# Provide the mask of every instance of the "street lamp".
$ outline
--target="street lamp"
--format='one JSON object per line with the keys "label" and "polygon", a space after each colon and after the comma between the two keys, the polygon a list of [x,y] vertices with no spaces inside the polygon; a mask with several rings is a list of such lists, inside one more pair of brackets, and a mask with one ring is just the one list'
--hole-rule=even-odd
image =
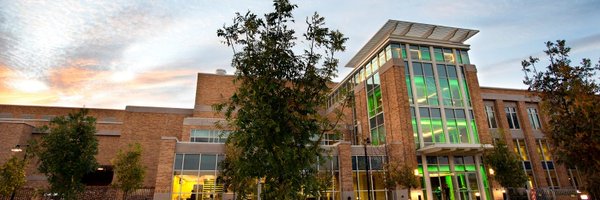
{"label": "street lamp", "polygon": [[370,139],[368,136],[364,141],[363,143],[365,158],[366,171],[367,187],[367,194],[368,200],[371,200],[371,194],[370,171],[370,160],[368,156],[367,147],[367,145],[371,143]]}
{"label": "street lamp", "polygon": [[[11,151],[14,152],[21,152],[24,150],[20,147],[22,146],[18,144],[13,148],[11,148]],[[28,146],[27,144],[26,146]]]}

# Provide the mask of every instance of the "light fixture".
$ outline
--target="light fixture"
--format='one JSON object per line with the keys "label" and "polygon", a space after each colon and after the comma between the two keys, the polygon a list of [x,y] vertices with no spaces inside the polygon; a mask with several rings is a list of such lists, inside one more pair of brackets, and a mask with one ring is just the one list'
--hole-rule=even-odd
{"label": "light fixture", "polygon": [[15,147],[10,150],[13,152],[22,152],[23,150],[20,146],[22,145],[16,145]]}
{"label": "light fixture", "polygon": [[99,171],[103,171],[105,169],[101,167],[100,167],[96,169]]}
{"label": "light fixture", "polygon": [[506,190],[504,189],[501,190],[502,193],[506,193]]}
{"label": "light fixture", "polygon": [[475,196],[479,197],[481,195],[479,194],[481,193],[477,192],[476,191]]}
{"label": "light fixture", "polygon": [[589,199],[587,194],[581,194],[580,197],[582,200],[588,200]]}
{"label": "light fixture", "polygon": [[417,176],[419,175],[419,170],[418,169],[414,169],[414,175]]}
{"label": "light fixture", "polygon": [[489,168],[489,173],[490,175],[494,175],[495,173],[495,171],[491,168]]}
{"label": "light fixture", "polygon": [[576,193],[580,194],[582,192],[580,190],[576,190]]}

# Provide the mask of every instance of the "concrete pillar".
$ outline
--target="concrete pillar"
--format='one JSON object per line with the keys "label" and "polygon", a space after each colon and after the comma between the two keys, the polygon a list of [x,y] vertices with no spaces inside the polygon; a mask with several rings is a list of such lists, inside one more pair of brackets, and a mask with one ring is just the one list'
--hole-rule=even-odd
{"label": "concrete pillar", "polygon": [[340,170],[340,174],[341,188],[340,187],[341,193],[341,199],[346,200],[349,196],[353,200],[355,199],[355,195],[353,185],[352,162],[352,155],[351,146],[349,142],[342,142],[337,146],[338,152],[338,157]]}

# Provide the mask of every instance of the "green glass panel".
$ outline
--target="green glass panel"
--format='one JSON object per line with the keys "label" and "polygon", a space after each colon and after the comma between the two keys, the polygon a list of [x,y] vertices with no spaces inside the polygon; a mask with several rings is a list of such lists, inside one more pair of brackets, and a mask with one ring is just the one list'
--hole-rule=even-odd
{"label": "green glass panel", "polygon": [[419,175],[420,173],[421,175],[424,174],[423,170],[423,166],[421,165],[419,165],[418,168]]}
{"label": "green glass panel", "polygon": [[457,124],[455,120],[451,120],[447,119],[447,131],[449,135],[450,141],[452,143],[459,143],[460,140],[457,127]]}
{"label": "green glass panel", "polygon": [[[380,52],[378,57],[379,61],[378,63],[379,63],[378,67],[380,67],[384,65],[386,61],[386,57],[385,59],[386,54],[385,51],[382,51]],[[375,72],[375,68],[373,71]]]}
{"label": "green glass panel", "polygon": [[435,60],[438,62],[443,62],[444,60],[444,58],[443,53],[441,48],[434,48],[434,52]]}
{"label": "green glass panel", "polygon": [[388,45],[385,50],[386,56],[386,61],[388,61],[392,58],[392,54],[391,45]]}
{"label": "green glass panel", "polygon": [[468,171],[476,171],[476,169],[475,165],[471,165],[473,164],[469,165],[465,165],[465,170]]}
{"label": "green glass panel", "polygon": [[401,50],[400,45],[396,44],[391,44],[392,56],[394,58],[400,58]]}
{"label": "green glass panel", "polygon": [[467,82],[464,78],[463,81],[463,86],[465,93],[465,97],[467,101],[469,106],[471,106],[470,96],[468,87]]}
{"label": "green glass panel", "polygon": [[459,107],[463,106],[462,101],[462,95],[461,95],[459,83],[457,79],[451,78],[449,81],[450,91],[451,93],[454,106]]}
{"label": "green glass panel", "polygon": [[463,64],[462,56],[460,52],[462,52],[458,50],[456,51],[457,53],[456,52],[457,57],[456,55],[458,63]]}
{"label": "green glass panel", "polygon": [[458,131],[459,131],[459,135],[460,143],[469,143],[470,140],[468,139],[470,138],[468,134],[467,128],[467,124],[466,119],[458,119],[456,120]]}
{"label": "green glass panel", "polygon": [[470,64],[469,56],[468,55],[467,51],[461,51],[461,56],[463,60],[463,63],[466,64]]}
{"label": "green glass panel", "polygon": [[447,189],[449,192],[449,198],[450,196],[449,200],[455,200],[454,189],[453,181],[452,180],[452,176],[445,176],[445,184],[446,184],[448,188]]}
{"label": "green glass panel", "polygon": [[471,126],[473,134],[474,139],[474,143],[480,143],[480,141],[478,135],[477,127],[475,121],[475,119],[472,119],[471,122]]}
{"label": "green glass panel", "polygon": [[436,165],[428,165],[427,170],[429,171],[427,172],[433,173],[431,172],[436,173],[438,170],[438,166]]}
{"label": "green glass panel", "polygon": [[492,199],[492,198],[489,185],[488,179],[484,169],[485,169],[483,165],[480,165],[480,172],[484,186],[485,189],[482,191],[484,191],[487,198],[488,199]]}
{"label": "green glass panel", "polygon": [[437,90],[435,82],[435,79],[432,77],[426,77],[427,95],[428,95],[427,97],[428,101],[427,101],[429,105],[439,105],[437,95]]}
{"label": "green glass panel", "polygon": [[407,59],[407,55],[405,45],[401,45],[402,57],[403,59]]}
{"label": "green glass panel", "polygon": [[412,122],[413,132],[414,140],[416,145],[415,145],[417,149],[420,148],[420,144],[418,135],[418,131],[416,119],[414,116],[411,121]]}
{"label": "green glass panel", "polygon": [[422,136],[425,143],[429,143],[433,142],[432,138],[431,127],[431,123],[430,119],[426,118],[421,118],[421,124]]}
{"label": "green glass panel", "polygon": [[431,59],[429,47],[420,47],[421,55],[421,59],[424,60],[430,61]]}
{"label": "green glass panel", "polygon": [[465,166],[463,165],[455,165],[455,171],[459,172],[464,171],[465,171]]}
{"label": "green glass panel", "polygon": [[369,117],[371,117],[375,115],[375,97],[372,95],[368,95],[368,103],[367,101],[368,107],[368,111]]}
{"label": "green glass panel", "polygon": [[407,75],[406,78],[406,84],[408,93],[409,101],[410,104],[413,104],[413,97],[412,86],[410,80],[410,76]]}
{"label": "green glass panel", "polygon": [[440,119],[432,119],[432,131],[434,134],[434,142],[439,143],[445,143],[445,137],[443,129],[442,120]]}
{"label": "green glass panel", "polygon": [[415,76],[414,79],[416,89],[417,99],[417,103],[424,104],[426,103],[427,98],[426,93],[427,95],[427,89],[426,87],[424,78],[421,76]]}
{"label": "green glass panel", "polygon": [[452,106],[452,100],[450,88],[449,84],[447,79],[439,77],[441,78],[439,80],[440,84],[440,88],[442,93],[443,100],[444,102],[442,103],[446,106]]}
{"label": "green glass panel", "polygon": [[382,88],[378,87],[373,91],[374,94],[374,98],[375,114],[382,112],[382,104],[381,106],[382,98],[381,89]]}
{"label": "green glass panel", "polygon": [[379,135],[378,130],[379,129],[375,128],[371,130],[371,144],[376,146],[380,145],[379,140],[378,141]]}
{"label": "green glass panel", "polygon": [[439,167],[439,171],[442,172],[451,172],[450,167],[449,165],[440,165]]}

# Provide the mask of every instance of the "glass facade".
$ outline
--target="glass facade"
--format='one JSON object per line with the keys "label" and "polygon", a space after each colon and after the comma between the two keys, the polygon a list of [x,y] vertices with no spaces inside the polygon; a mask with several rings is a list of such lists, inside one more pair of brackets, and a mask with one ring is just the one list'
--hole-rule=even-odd
{"label": "glass facade", "polygon": [[[421,178],[422,185],[429,183],[433,197],[430,199],[438,200],[456,200],[461,199],[465,200],[474,199],[480,199],[479,197],[484,195],[491,200],[491,194],[490,189],[483,165],[477,166],[474,156],[426,156],[424,161],[421,157],[417,157],[418,165],[418,171]],[[480,187],[479,178],[482,181],[483,188]],[[423,189],[423,194],[427,194],[425,186]],[[426,171],[429,177],[425,176]],[[429,199],[426,195],[424,199]]]}
{"label": "glass facade", "polygon": [[[414,135],[417,148],[438,143],[450,143],[455,144],[464,143],[479,144],[479,139],[468,93],[468,88],[463,65],[464,61],[463,57],[466,57],[466,51],[460,56],[456,54],[462,52],[456,49],[452,49],[437,47],[425,47],[420,45],[400,44],[393,49],[409,49],[405,67],[407,90],[411,109],[413,129],[417,134]],[[434,59],[430,59],[432,50]],[[460,61],[456,57],[461,57]]]}
{"label": "glass facade", "polygon": [[174,169],[171,200],[193,200],[218,199],[222,199],[224,190],[223,189],[223,184],[219,182],[218,173],[218,164],[224,157],[223,155],[211,154],[176,154],[173,169]]}
{"label": "glass facade", "polygon": [[[352,166],[353,186],[357,199],[368,199],[368,191],[370,190],[371,199],[376,200],[383,200],[388,199],[385,186],[384,184],[385,176],[383,168],[384,164],[384,156],[369,156],[367,161],[365,156],[352,156]],[[367,170],[369,170],[369,175],[367,178]]]}

